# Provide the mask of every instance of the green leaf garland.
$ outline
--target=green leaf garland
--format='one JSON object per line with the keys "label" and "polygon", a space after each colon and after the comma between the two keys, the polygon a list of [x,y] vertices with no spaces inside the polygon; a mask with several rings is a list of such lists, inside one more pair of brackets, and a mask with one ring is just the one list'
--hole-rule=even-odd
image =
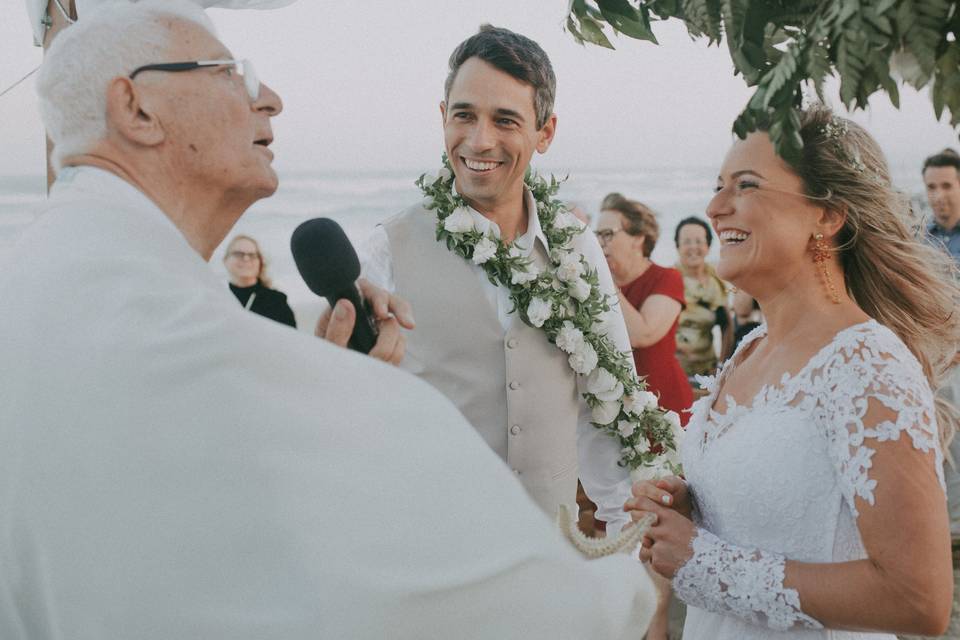
{"label": "green leaf garland", "polygon": [[524,257],[514,244],[507,245],[491,232],[485,235],[474,227],[466,201],[453,190],[454,174],[445,154],[438,175],[422,174],[416,183],[424,195],[423,206],[437,217],[436,239],[457,255],[482,267],[491,283],[508,289],[513,311],[528,325],[543,330],[549,340],[568,355],[569,366],[579,375],[587,376],[584,399],[593,412],[594,426],[617,438],[621,448],[619,465],[649,476],[680,472],[676,438],[680,428],[679,415],[660,409],[656,398],[637,377],[630,361],[630,352],[620,352],[602,328],[611,308],[609,297],[601,292],[597,271],[572,247],[571,240],[586,229],[555,196],[562,182],[552,176],[547,180],[528,169],[523,181],[537,203],[537,215],[550,247],[549,266],[541,272],[530,258]]}

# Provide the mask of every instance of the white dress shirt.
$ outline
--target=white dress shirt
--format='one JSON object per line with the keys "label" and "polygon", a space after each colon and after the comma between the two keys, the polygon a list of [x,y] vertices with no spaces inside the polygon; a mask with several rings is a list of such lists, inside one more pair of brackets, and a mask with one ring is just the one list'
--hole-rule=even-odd
{"label": "white dress shirt", "polygon": [[[581,398],[577,427],[578,463],[581,482],[587,495],[597,504],[596,518],[606,522],[608,535],[615,535],[630,519],[622,510],[624,502],[631,497],[631,484],[628,471],[614,463],[620,456],[620,445],[615,439],[592,425],[591,410]],[[629,340],[612,277],[598,242],[594,240],[586,243],[585,259],[596,268],[601,292],[612,297],[613,310],[607,323],[608,333],[619,351],[626,353],[630,368],[634,368]],[[363,276],[373,283],[391,292],[396,290],[388,235],[383,226],[376,226],[359,251],[363,267]],[[481,283],[487,300],[496,311],[505,335],[513,319],[513,305],[507,288],[492,284],[482,266],[468,262]],[[515,244],[524,257],[529,257],[537,241],[549,252],[550,248],[536,212],[536,202],[529,190],[525,190],[526,209],[529,213],[526,232],[518,237]],[[500,239],[500,228],[471,206],[468,210],[473,218],[477,229],[485,235],[490,232]],[[585,392],[586,377],[577,375],[578,393]],[[412,309],[415,318],[418,310]]]}

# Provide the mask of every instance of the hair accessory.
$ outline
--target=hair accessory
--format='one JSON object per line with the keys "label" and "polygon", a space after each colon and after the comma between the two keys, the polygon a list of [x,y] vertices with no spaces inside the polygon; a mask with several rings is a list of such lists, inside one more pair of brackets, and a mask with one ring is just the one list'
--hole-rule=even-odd
{"label": "hair accessory", "polygon": [[857,172],[862,174],[866,172],[866,167],[862,160],[858,149],[853,149],[852,156],[844,147],[843,140],[849,132],[849,127],[846,120],[833,116],[830,121],[823,125],[822,130],[826,138],[832,141],[835,150],[837,154],[854,168]]}
{"label": "hair accessory", "polygon": [[817,265],[826,284],[831,301],[835,304],[840,304],[840,299],[834,283],[827,267],[827,262],[830,257],[830,251],[824,242],[822,233],[818,233],[814,236],[813,259]]}
{"label": "hair accessory", "polygon": [[[834,149],[840,159],[844,161],[861,174],[868,174],[866,165],[863,161],[859,149],[854,147],[850,153],[844,148],[843,140],[849,131],[847,120],[833,116],[821,129],[825,137],[833,142]],[[884,179],[879,170],[869,172],[868,178],[878,185],[883,186],[889,186],[888,181]]]}

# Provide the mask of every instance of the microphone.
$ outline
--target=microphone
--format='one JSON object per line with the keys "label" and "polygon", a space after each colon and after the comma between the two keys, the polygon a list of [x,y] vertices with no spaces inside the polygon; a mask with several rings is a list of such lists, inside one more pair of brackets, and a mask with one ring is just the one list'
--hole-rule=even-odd
{"label": "microphone", "polygon": [[326,298],[332,309],[340,299],[348,299],[356,310],[356,322],[348,344],[349,349],[368,354],[376,342],[378,330],[355,284],[360,275],[360,263],[354,248],[338,223],[328,218],[315,218],[302,223],[294,231],[291,237],[291,249],[295,263],[305,283],[317,295]]}

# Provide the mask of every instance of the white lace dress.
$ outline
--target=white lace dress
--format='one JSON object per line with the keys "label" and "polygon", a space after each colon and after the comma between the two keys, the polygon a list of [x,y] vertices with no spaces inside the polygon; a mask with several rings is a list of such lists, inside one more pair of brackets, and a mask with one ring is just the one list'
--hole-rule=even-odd
{"label": "white lace dress", "polygon": [[[711,378],[702,380],[710,393],[693,405],[693,415],[680,446],[685,473],[695,499],[698,533],[693,542],[694,555],[677,573],[672,583],[678,596],[689,605],[683,639],[740,640],[753,638],[830,639],[896,638],[891,635],[824,630],[816,620],[804,614],[797,591],[783,588],[785,559],[807,562],[838,562],[866,558],[856,521],[855,495],[872,505],[876,481],[870,478],[872,442],[909,437],[916,449],[935,452],[936,467],[942,478],[942,455],[939,447],[931,393],[918,362],[894,333],[873,320],[842,330],[794,376],[784,375],[779,385],[763,387],[749,406],[739,405],[728,396],[724,415],[712,410],[718,386]],[[872,423],[864,418],[870,400],[897,411],[897,420]],[[767,332],[763,325],[747,336],[729,362],[736,362],[747,345]]]}

